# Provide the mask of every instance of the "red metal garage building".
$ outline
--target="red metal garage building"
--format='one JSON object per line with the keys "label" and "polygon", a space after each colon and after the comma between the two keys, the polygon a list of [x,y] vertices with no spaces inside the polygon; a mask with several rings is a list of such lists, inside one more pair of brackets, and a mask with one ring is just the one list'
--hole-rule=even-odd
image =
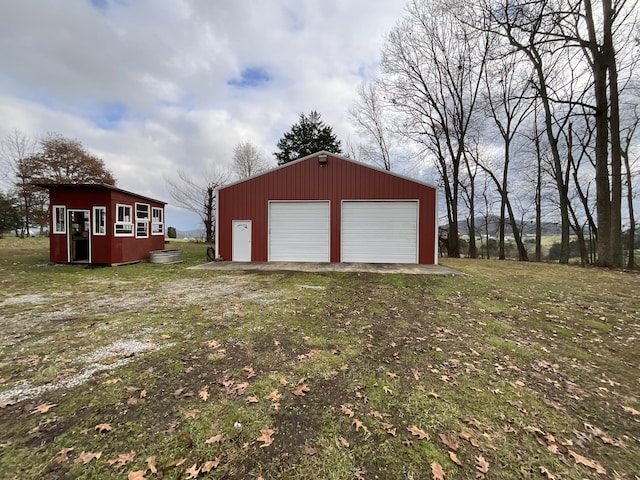
{"label": "red metal garage building", "polygon": [[348,262],[437,264],[437,190],[433,186],[385,171],[327,152],[319,152],[264,173],[218,189],[216,242],[219,257],[225,260],[241,261]]}
{"label": "red metal garage building", "polygon": [[148,259],[151,251],[164,249],[164,208],[166,203],[123,190],[107,184],[39,184],[50,190],[50,261],[56,263],[79,263],[113,265],[135,262]]}

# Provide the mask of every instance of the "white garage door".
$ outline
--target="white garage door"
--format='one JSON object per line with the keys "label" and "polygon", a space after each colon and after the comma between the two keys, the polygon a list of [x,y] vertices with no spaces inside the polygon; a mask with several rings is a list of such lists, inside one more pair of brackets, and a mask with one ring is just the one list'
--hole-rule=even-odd
{"label": "white garage door", "polygon": [[269,261],[318,262],[329,262],[329,202],[319,201],[317,202],[270,202],[269,207]]}
{"label": "white garage door", "polygon": [[392,263],[417,263],[418,237],[418,201],[389,201],[365,202],[345,201],[342,205],[342,262]]}

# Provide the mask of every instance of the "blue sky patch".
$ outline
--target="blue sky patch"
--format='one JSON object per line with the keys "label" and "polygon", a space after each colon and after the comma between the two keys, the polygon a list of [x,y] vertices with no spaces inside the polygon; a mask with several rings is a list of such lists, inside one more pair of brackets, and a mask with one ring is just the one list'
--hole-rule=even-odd
{"label": "blue sky patch", "polygon": [[258,67],[250,67],[243,70],[240,78],[233,79],[228,81],[228,85],[241,88],[248,88],[260,86],[269,82],[271,78],[267,71]]}
{"label": "blue sky patch", "polygon": [[96,8],[103,11],[106,11],[108,6],[108,0],[89,0],[92,5]]}
{"label": "blue sky patch", "polygon": [[107,130],[112,130],[119,124],[125,115],[127,110],[124,104],[116,102],[109,102],[101,105],[100,112],[98,116],[94,118],[94,122],[101,128]]}

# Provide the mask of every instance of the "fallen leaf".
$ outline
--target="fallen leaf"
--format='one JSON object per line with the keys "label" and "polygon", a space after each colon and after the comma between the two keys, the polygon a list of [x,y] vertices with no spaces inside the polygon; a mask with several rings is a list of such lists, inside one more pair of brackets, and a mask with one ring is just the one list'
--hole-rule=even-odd
{"label": "fallen leaf", "polygon": [[118,458],[109,460],[107,463],[117,469],[129,463],[133,462],[136,454],[133,450],[127,454],[119,454]]}
{"label": "fallen leaf", "polygon": [[366,480],[365,474],[366,472],[362,469],[358,469],[353,472],[357,480]]}
{"label": "fallen leaf", "polygon": [[175,467],[183,465],[187,460],[187,458],[185,457],[183,457],[176,460],[173,460],[169,462],[164,465],[165,468]]}
{"label": "fallen leaf", "polygon": [[256,376],[255,372],[253,368],[249,366],[247,366],[243,367],[243,369],[247,374],[247,379],[251,378]]}
{"label": "fallen leaf", "polygon": [[248,382],[242,382],[244,383],[237,384],[235,388],[235,393],[238,395],[243,395],[246,391],[250,385]]}
{"label": "fallen leaf", "polygon": [[568,450],[568,455],[575,459],[577,464],[581,464],[596,471],[599,474],[603,474],[603,475],[607,473],[605,469],[598,463],[579,454],[572,450]]}
{"label": "fallen leaf", "polygon": [[350,404],[344,404],[340,406],[343,413],[344,413],[351,418],[352,418],[355,416],[355,412],[351,409],[352,405]]}
{"label": "fallen leaf", "polygon": [[197,468],[197,463],[193,463],[195,464],[191,467],[185,470],[185,473],[189,475],[187,478],[189,479],[193,479],[197,478],[200,472],[200,468]]}
{"label": "fallen leaf", "polygon": [[386,414],[383,414],[375,410],[370,410],[369,414],[368,415],[374,418],[376,418],[380,420],[384,420],[385,417],[390,415]]}
{"label": "fallen leaf", "polygon": [[55,407],[58,405],[56,404],[48,402],[45,403],[40,405],[34,409],[31,413],[32,414],[40,413],[41,414],[47,413],[50,409]]}
{"label": "fallen leaf", "polygon": [[460,438],[467,441],[468,442],[473,446],[477,448],[481,447],[480,446],[478,442],[469,434],[466,432],[461,432],[459,435]]}
{"label": "fallen leaf", "polygon": [[72,447],[68,448],[64,448],[59,451],[56,458],[54,459],[54,463],[59,464],[63,463],[69,460],[68,453],[74,450],[74,449],[75,448]]}
{"label": "fallen leaf", "polygon": [[221,345],[216,339],[206,342],[209,347],[215,349],[219,348]]}
{"label": "fallen leaf", "polygon": [[627,412],[632,414],[634,416],[640,415],[640,411],[628,406],[623,406],[623,410]]}
{"label": "fallen leaf", "polygon": [[151,456],[146,459],[147,467],[153,474],[157,473],[156,457],[155,456]]}
{"label": "fallen leaf", "polygon": [[435,391],[431,390],[427,393],[428,398],[429,397],[431,397],[435,399],[439,399],[440,397]]}
{"label": "fallen leaf", "polygon": [[283,377],[282,376],[279,380],[280,385],[283,386],[287,386],[289,382]]}
{"label": "fallen leaf", "polygon": [[101,457],[102,453],[103,452],[86,452],[84,451],[80,453],[80,455],[74,461],[75,464],[79,464],[81,463],[85,465],[86,465],[95,459],[99,459]]}
{"label": "fallen leaf", "polygon": [[145,480],[145,470],[140,470],[138,471],[132,471],[128,473],[127,479],[130,480]]}
{"label": "fallen leaf", "polygon": [[193,409],[195,410],[191,410],[184,413],[184,418],[187,419],[191,418],[195,420],[200,412],[200,410],[198,409]]}
{"label": "fallen leaf", "polygon": [[438,462],[434,462],[431,464],[431,468],[433,476],[433,480],[444,480],[445,476],[445,473],[441,466]]}
{"label": "fallen leaf", "polygon": [[206,401],[210,398],[209,397],[208,387],[203,387],[198,393],[199,397],[204,401]]}
{"label": "fallen leaf", "polygon": [[220,462],[221,461],[219,457],[217,457],[212,461],[206,461],[202,467],[201,470],[202,473],[207,473],[214,469],[215,469],[219,466]]}
{"label": "fallen leaf", "polygon": [[420,439],[428,439],[430,438],[429,434],[424,431],[416,426],[414,425],[412,426],[407,428],[407,429],[412,435],[416,436]]}
{"label": "fallen leaf", "polygon": [[146,389],[144,389],[140,391],[139,398],[142,399],[146,398],[147,394],[147,393]]}
{"label": "fallen leaf", "polygon": [[305,393],[310,391],[310,389],[306,383],[301,383],[303,384],[299,385],[293,393],[294,395],[299,396],[305,396]]}
{"label": "fallen leaf", "polygon": [[382,422],[381,425],[386,432],[394,437],[397,436],[397,431],[396,427],[392,424],[384,422]]}
{"label": "fallen leaf", "polygon": [[463,467],[462,463],[457,456],[455,452],[449,451],[448,453],[450,458],[453,462],[459,466]]}
{"label": "fallen leaf", "polygon": [[391,389],[387,386],[383,386],[383,390],[386,394],[393,395],[393,393],[392,389]]}
{"label": "fallen leaf", "polygon": [[259,403],[259,399],[255,396],[251,396],[247,397],[247,402],[251,404],[255,403]]}
{"label": "fallen leaf", "polygon": [[222,441],[223,437],[222,433],[217,435],[213,436],[206,440],[205,442],[206,444],[219,443]]}
{"label": "fallen leaf", "polygon": [[318,454],[317,449],[308,446],[304,448],[304,453],[307,455],[312,456]]}
{"label": "fallen leaf", "polygon": [[361,429],[368,435],[370,434],[369,430],[366,425],[365,425],[359,420],[355,418],[352,420],[352,424],[355,425],[356,431],[360,429]]}
{"label": "fallen leaf", "polygon": [[556,476],[550,473],[548,469],[546,467],[542,466],[540,466],[540,473],[544,476],[545,476],[550,480],[555,480],[556,478]]}
{"label": "fallen leaf", "polygon": [[107,380],[101,383],[104,385],[110,385],[115,384],[121,381],[121,379],[119,378],[114,378]]}
{"label": "fallen leaf", "polygon": [[276,402],[280,400],[282,396],[278,390],[276,389],[277,390],[273,390],[266,398],[272,401],[272,402]]}
{"label": "fallen leaf", "polygon": [[418,381],[420,380],[421,374],[418,369],[412,368],[411,370],[415,380]]}
{"label": "fallen leaf", "polygon": [[459,444],[458,444],[453,436],[443,434],[439,434],[440,439],[446,446],[455,451],[457,451],[459,447]]}
{"label": "fallen leaf", "polygon": [[336,439],[335,443],[338,448],[347,447],[351,446],[350,445],[348,441],[343,437],[342,436],[337,439]]}
{"label": "fallen leaf", "polygon": [[112,430],[111,424],[103,423],[95,426],[94,429],[98,431],[99,433],[108,432]]}
{"label": "fallen leaf", "polygon": [[260,431],[262,435],[256,439],[258,440],[256,441],[265,442],[259,447],[264,448],[269,446],[274,442],[273,438],[274,430],[271,429],[267,427],[264,427],[266,428],[260,430]]}
{"label": "fallen leaf", "polygon": [[475,457],[476,463],[476,469],[484,478],[484,474],[488,473],[490,465],[484,458],[482,455],[479,455]]}

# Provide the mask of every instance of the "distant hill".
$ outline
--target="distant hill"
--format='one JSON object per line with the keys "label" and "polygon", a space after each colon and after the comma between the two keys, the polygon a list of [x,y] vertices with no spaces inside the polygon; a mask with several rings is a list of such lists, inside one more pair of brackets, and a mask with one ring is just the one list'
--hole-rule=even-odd
{"label": "distant hill", "polygon": [[[500,220],[498,216],[490,216],[486,219],[483,217],[476,217],[475,222],[476,236],[486,235],[488,229],[488,235],[497,238],[499,235],[499,222]],[[560,224],[553,222],[542,222],[542,236],[560,235],[561,231]],[[522,233],[525,235],[535,235],[535,221],[529,221],[524,224]],[[466,220],[458,222],[459,235],[468,235],[468,228]],[[505,236],[513,236],[508,217],[505,221]]]}
{"label": "distant hill", "polygon": [[177,230],[176,238],[180,239],[187,238],[200,239],[204,239],[206,235],[205,234],[204,230],[200,229],[194,229],[192,230]]}

